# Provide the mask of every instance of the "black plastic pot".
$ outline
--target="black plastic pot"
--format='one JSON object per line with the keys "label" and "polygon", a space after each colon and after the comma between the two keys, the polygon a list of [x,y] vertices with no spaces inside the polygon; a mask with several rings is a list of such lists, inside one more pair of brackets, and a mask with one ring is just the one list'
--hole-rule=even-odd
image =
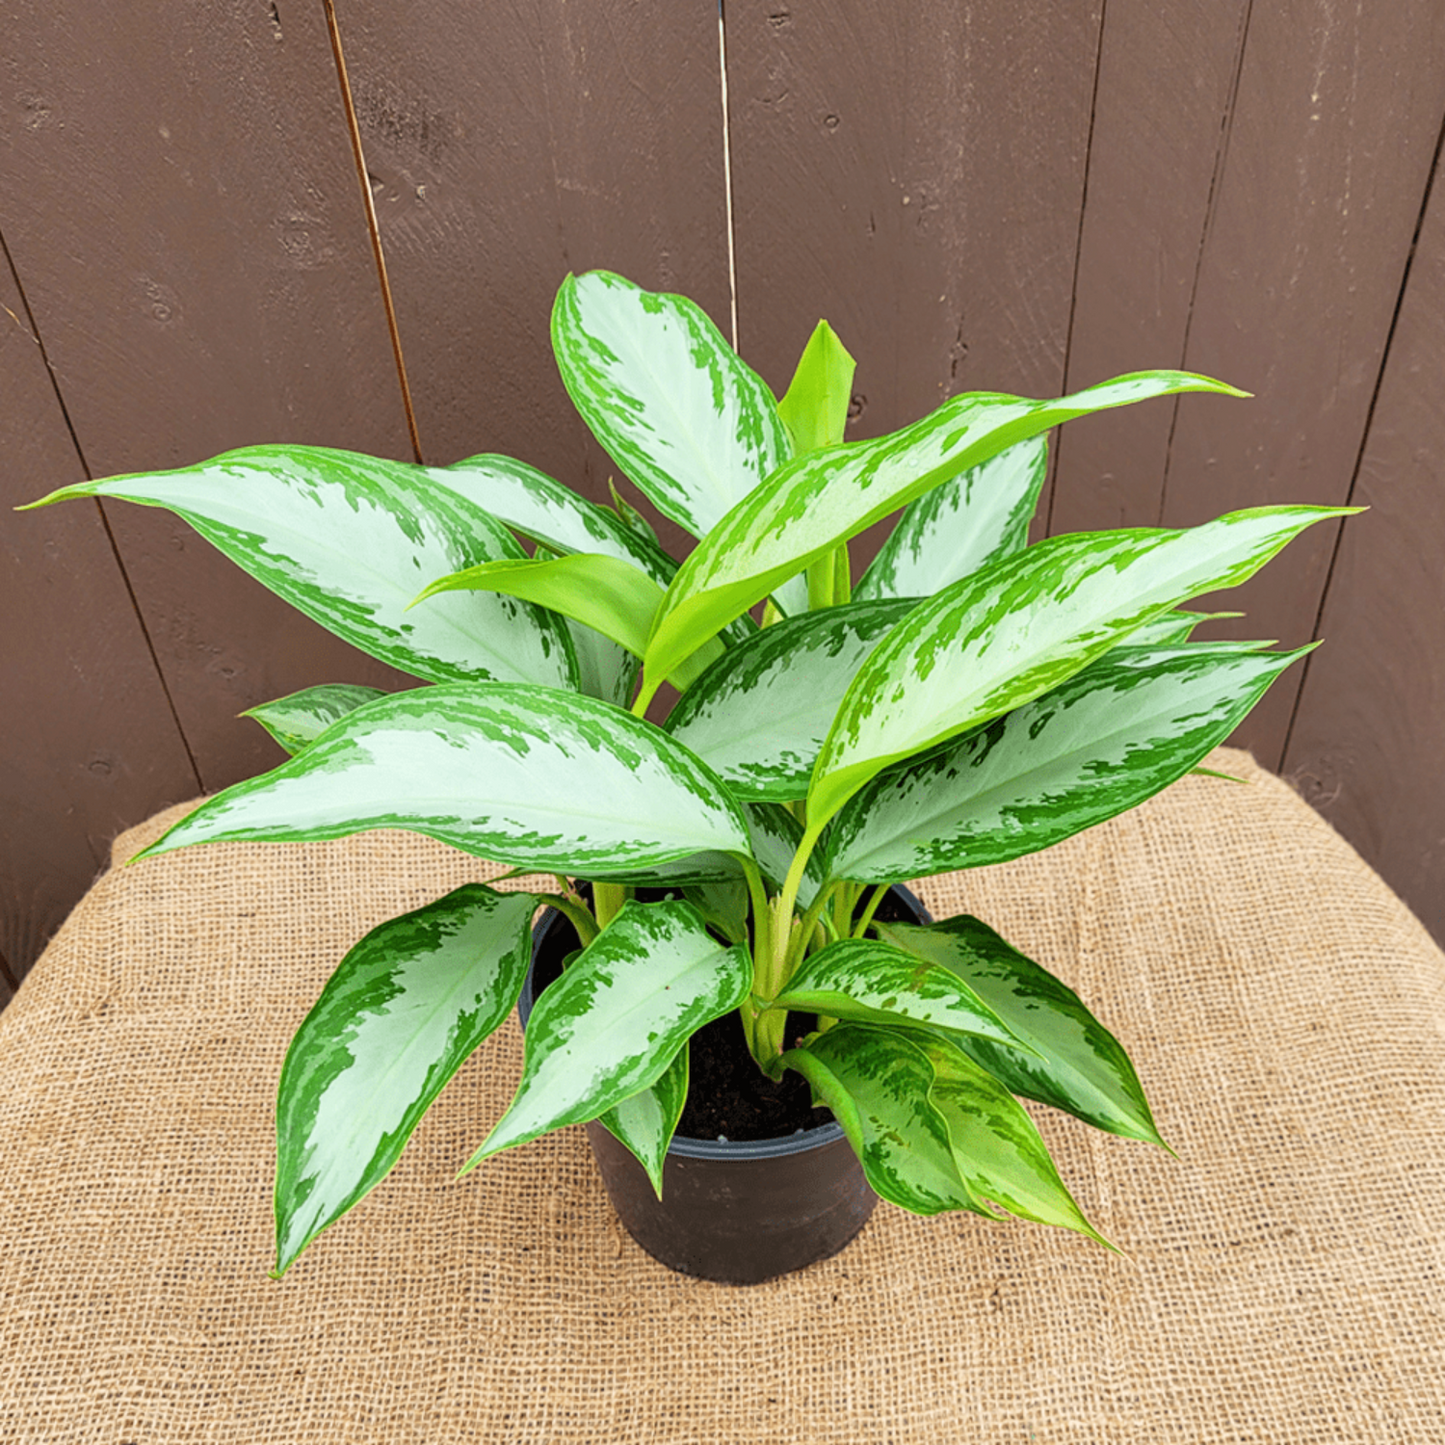
{"label": "black plastic pot", "polygon": [[[681,1273],[732,1285],[756,1284],[835,1255],[861,1231],[878,1202],[841,1127],[833,1122],[778,1139],[738,1142],[674,1137],[664,1163],[662,1200],[658,1199],[642,1166],[605,1128],[594,1122],[585,1127],[613,1207],[632,1238],[653,1258]],[[544,986],[560,974],[562,958],[577,945],[570,923],[550,909],[535,929],[532,964],[518,1008],[524,1030],[534,1002],[534,978]],[[927,923],[931,918],[911,891],[894,888],[902,915]]]}

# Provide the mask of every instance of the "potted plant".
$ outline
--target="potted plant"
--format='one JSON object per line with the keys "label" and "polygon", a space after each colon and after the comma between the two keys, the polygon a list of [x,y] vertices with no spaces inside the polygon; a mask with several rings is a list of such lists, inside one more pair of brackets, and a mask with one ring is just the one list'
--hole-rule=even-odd
{"label": "potted plant", "polygon": [[[431,685],[393,695],[329,684],[251,710],[292,756],[275,770],[214,795],[138,857],[218,840],[316,841],[380,827],[409,829],[557,884],[528,894],[471,884],[370,932],[342,960],[292,1043],[279,1083],[276,1274],[385,1176],[441,1087],[519,1001],[535,908],[549,902],[575,933],[531,1012],[517,1097],[465,1167],[554,1129],[592,1121],[610,1177],[623,1157],[667,1203],[663,1170],[688,1095],[691,1038],[737,1052],[763,1091],[785,1079],[831,1110],[872,1191],[911,1212],[1007,1213],[1092,1234],[1016,1095],[1055,1106],[1111,1133],[1162,1143],[1126,1054],[1072,992],[975,918],[886,922],[878,907],[899,880],[1014,859],[1117,815],[1195,768],[1304,649],[1188,640],[1199,619],[1180,604],[1244,580],[1305,527],[1350,509],[1295,506],[1244,510],[1190,530],[1139,529],[1026,540],[1046,469],[1046,432],[1071,417],[1167,394],[1235,389],[1183,372],[1136,373],[1055,401],[967,393],[885,438],[842,441],[854,362],[821,322],[780,402],[692,302],[597,272],[563,282],[551,321],[563,381],[584,420],[633,485],[699,542],[679,566],[616,489],[612,510],[589,502],[518,460],[484,455],[437,469],[305,446],[250,446],[188,468],[66,486],[35,505],[90,495],[170,508],[267,586],[349,642]],[[892,536],[855,586],[847,541],[901,508]],[[681,699],[655,722],[664,681]]]}

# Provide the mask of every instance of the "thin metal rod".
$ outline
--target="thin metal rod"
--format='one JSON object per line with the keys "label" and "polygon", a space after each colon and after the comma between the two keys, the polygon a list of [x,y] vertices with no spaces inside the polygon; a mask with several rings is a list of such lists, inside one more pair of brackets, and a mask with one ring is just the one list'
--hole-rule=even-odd
{"label": "thin metal rod", "polygon": [[736,353],[738,347],[738,308],[731,166],[728,100],[727,61],[723,3],[719,0],[718,13],[719,55],[721,91],[724,185],[731,313],[731,342]]}
{"label": "thin metal rod", "polygon": [[366,208],[369,235],[380,286],[414,459],[419,465],[423,459],[386,266],[372,190],[338,28],[333,0],[322,0],[355,164]]}

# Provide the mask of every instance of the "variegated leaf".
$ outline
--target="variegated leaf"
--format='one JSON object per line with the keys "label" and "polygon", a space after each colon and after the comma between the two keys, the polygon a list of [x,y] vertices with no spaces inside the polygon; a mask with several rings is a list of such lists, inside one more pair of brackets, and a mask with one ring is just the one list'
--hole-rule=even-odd
{"label": "variegated leaf", "polygon": [[675,575],[649,645],[644,667],[650,677],[663,676],[728,622],[838,545],[952,477],[1011,446],[1071,418],[1157,396],[1197,390],[1242,394],[1222,383],[1182,373],[1160,372],[1121,377],[1059,400],[1039,401],[984,392],[957,396],[912,426],[877,440],[825,449],[799,458],[779,468],[714,526]]}
{"label": "variegated leaf", "polygon": [[302,751],[335,721],[362,706],[387,695],[382,690],[361,685],[325,684],[300,691],[244,711],[241,716],[254,718],[287,753],[293,756]]}
{"label": "variegated leaf", "polygon": [[1011,1092],[1057,1107],[1107,1132],[1163,1145],[1136,1072],[1124,1049],[1065,983],[1017,951],[978,918],[960,916],[926,927],[891,922],[874,925],[882,937],[915,958],[953,973],[983,999],[1033,1053],[1025,1053],[1010,1044],[976,1037],[957,1037],[957,1046]]}
{"label": "variegated leaf", "polygon": [[689,1045],[685,1043],[661,1076],[654,1084],[631,1096],[599,1116],[596,1121],[609,1130],[642,1164],[659,1200],[663,1194],[663,1170],[667,1151],[686,1103],[689,1083]]}
{"label": "variegated leaf", "polygon": [[678,566],[655,541],[608,510],[591,503],[551,477],[518,460],[492,453],[471,457],[447,467],[423,469],[433,484],[454,492],[482,508],[519,533],[541,543],[557,554],[597,553],[628,562],[646,572],[657,583],[666,588]]}
{"label": "variegated leaf", "polygon": [[740,872],[737,876],[724,880],[702,882],[683,888],[684,896],[698,911],[710,928],[734,943],[748,942],[750,899],[745,877]]}
{"label": "variegated leaf", "polygon": [[[636,566],[665,588],[678,566],[661,548],[645,522],[636,517],[638,525],[590,502],[547,475],[516,459],[485,453],[442,468],[425,469],[429,480],[483,507],[515,531],[560,554],[596,553]],[[580,691],[625,708],[637,680],[638,664],[632,653],[586,625],[569,619],[568,627],[577,657]]]}
{"label": "variegated leaf", "polygon": [[512,1104],[465,1169],[504,1149],[524,1143],[554,1129],[594,1119],[657,1082],[689,1038],[703,1025],[739,1006],[752,985],[752,963],[745,947],[720,948],[695,910],[684,901],[644,904],[629,900],[598,937],[538,999],[526,1029],[523,1076]]}
{"label": "variegated leaf", "polygon": [[854,599],[926,597],[988,564],[1025,549],[1030,525],[1047,472],[1048,452],[1045,435],[1018,444],[944,482],[910,504],[854,590]]}
{"label": "variegated leaf", "polygon": [[525,893],[501,893],[470,883],[419,910],[381,924],[346,954],[295,1036],[282,1069],[277,1106],[276,1277],[280,1276],[318,1233],[357,1203],[393,1167],[421,1117],[456,1070],[514,1007],[528,967],[529,923],[537,901]]}
{"label": "variegated leaf", "polygon": [[371,656],[433,682],[479,679],[531,682],[575,690],[579,680],[570,637],[561,619],[522,601],[503,596],[453,596],[425,614],[406,615],[406,607],[426,580],[493,560],[523,556],[522,549],[500,523],[481,507],[431,486],[421,468],[353,453],[313,447],[276,445],[245,448],[175,471],[110,478],[63,488],[35,505],[81,496],[114,497],[173,511],[238,565],[303,613]]}
{"label": "variegated leaf", "polygon": [[852,678],[873,647],[917,604],[912,600],[885,600],[847,605],[783,621],[761,631],[714,663],[674,708],[664,727],[710,764],[740,798],[788,801],[805,796],[816,755]]}
{"label": "variegated leaf", "polygon": [[585,695],[602,700],[626,709],[635,690],[640,670],[640,660],[628,650],[589,626],[569,618],[565,620],[572,641],[579,677],[578,690]]}
{"label": "variegated leaf", "polygon": [[819,826],[871,778],[886,768],[1029,702],[1079,671],[1150,619],[1195,595],[1243,582],[1296,535],[1315,522],[1347,514],[1348,508],[1269,507],[1234,513],[1187,531],[1143,530],[1057,536],[985,568],[919,604],[876,648],[853,679],[818,757],[808,799],[810,827]]}
{"label": "variegated leaf", "polygon": [[934,1070],[919,1043],[890,1030],[843,1023],[782,1054],[783,1064],[800,1072],[809,1082],[816,1096],[831,1109],[861,1161],[868,1183],[881,1197],[913,1213],[926,1216],[961,1208],[983,1213],[957,1171],[945,1121],[928,1100]]}
{"label": "variegated leaf", "polygon": [[1128,646],[1173,646],[1189,641],[1195,628],[1207,621],[1242,617],[1240,612],[1220,612],[1204,614],[1180,610],[1172,610],[1163,613],[1133,631],[1127,640]]}
{"label": "variegated leaf", "polygon": [[612,458],[658,510],[698,538],[791,455],[787,435],[769,388],[735,353],[700,307],[682,296],[647,292],[613,273],[598,271],[567,278],[558,292],[552,318],[553,345],[563,382],[583,419]]}
{"label": "variegated leaf", "polygon": [[[787,809],[777,804],[762,802],[742,805],[742,810],[748,825],[753,855],[765,877],[776,885],[782,883],[802,841],[803,828]],[[826,881],[819,855],[809,854],[797,900],[805,909],[811,906]]]}
{"label": "variegated leaf", "polygon": [[770,1006],[866,1023],[941,1029],[949,1032],[976,1035],[1000,1043],[1029,1048],[956,971],[921,961],[917,955],[885,941],[852,938],[834,942],[805,959]]}
{"label": "variegated leaf", "polygon": [[373,828],[402,828],[430,836],[467,852],[517,866],[588,876],[601,864],[652,867],[705,850],[747,852],[747,826],[719,779],[686,749],[650,725],[598,700],[539,687],[509,684],[440,685],[385,698],[341,719],[298,758],[210,798],[138,857],[193,844],[227,840],[298,841],[329,839]]}
{"label": "variegated leaf", "polygon": [[644,515],[623,495],[617,486],[614,478],[608,477],[608,487],[614,513],[623,524],[649,544],[658,544],[658,539],[654,528]]}
{"label": "variegated leaf", "polygon": [[[416,604],[454,590],[491,591],[522,598],[592,628],[638,657],[644,652],[650,625],[664,594],[662,589],[647,573],[630,563],[604,554],[578,553],[552,557],[491,562],[432,581],[417,597]],[[725,654],[722,642],[716,638],[684,662],[669,679],[677,688],[688,688],[706,668]]]}
{"label": "variegated leaf", "polygon": [[[648,867],[637,866],[589,873],[588,878],[645,887],[687,887],[745,882],[745,874],[737,856],[709,850],[676,861]],[[776,886],[783,882],[802,838],[802,827],[785,808],[772,803],[740,804],[741,813],[747,825],[752,854],[764,878]],[[810,853],[797,899],[805,909],[811,905],[825,881],[818,852]]]}
{"label": "variegated leaf", "polygon": [[1078,1231],[1111,1249],[1115,1248],[1089,1222],[1065,1186],[1033,1121],[1003,1086],[949,1042],[927,1039],[923,1045],[935,1075],[928,1093],[929,1102],[944,1119],[956,1166],[972,1197],[996,1205],[1024,1219]]}
{"label": "variegated leaf", "polygon": [[826,845],[828,874],[858,882],[879,882],[1007,861],[1042,849],[1130,809],[1183,776],[1231,733],[1279,673],[1311,649],[1263,654],[1185,643],[1173,648],[1117,648],[1056,688],[960,740],[874,778],[841,809],[829,831]]}

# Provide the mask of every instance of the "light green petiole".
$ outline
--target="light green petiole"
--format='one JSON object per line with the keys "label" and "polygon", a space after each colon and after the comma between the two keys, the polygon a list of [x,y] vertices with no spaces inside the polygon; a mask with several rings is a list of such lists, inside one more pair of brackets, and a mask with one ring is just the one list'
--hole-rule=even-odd
{"label": "light green petiole", "polygon": [[593,885],[594,904],[599,928],[605,928],[621,909],[628,896],[627,885],[596,881]]}
{"label": "light green petiole", "polygon": [[585,948],[597,937],[599,930],[598,926],[592,915],[580,900],[559,894],[540,893],[535,895],[539,900],[555,908],[571,922],[576,930],[581,944]]}
{"label": "light green petiole", "polygon": [[[819,827],[805,830],[784,882],[782,892],[772,902],[769,912],[770,947],[755,949],[755,993],[765,999],[775,998],[783,989],[796,963],[794,955],[801,956],[826,901],[825,894],[820,892],[806,918],[800,921],[795,917],[798,895],[808,861],[821,833]],[[786,1010],[772,1009],[754,1017],[749,1032],[749,1041],[755,1058],[769,1075],[777,1078],[776,1060],[782,1049],[786,1019]]]}
{"label": "light green petiole", "polygon": [[853,938],[863,938],[876,912],[883,899],[887,894],[892,885],[888,883],[882,883],[875,887],[852,933]]}

